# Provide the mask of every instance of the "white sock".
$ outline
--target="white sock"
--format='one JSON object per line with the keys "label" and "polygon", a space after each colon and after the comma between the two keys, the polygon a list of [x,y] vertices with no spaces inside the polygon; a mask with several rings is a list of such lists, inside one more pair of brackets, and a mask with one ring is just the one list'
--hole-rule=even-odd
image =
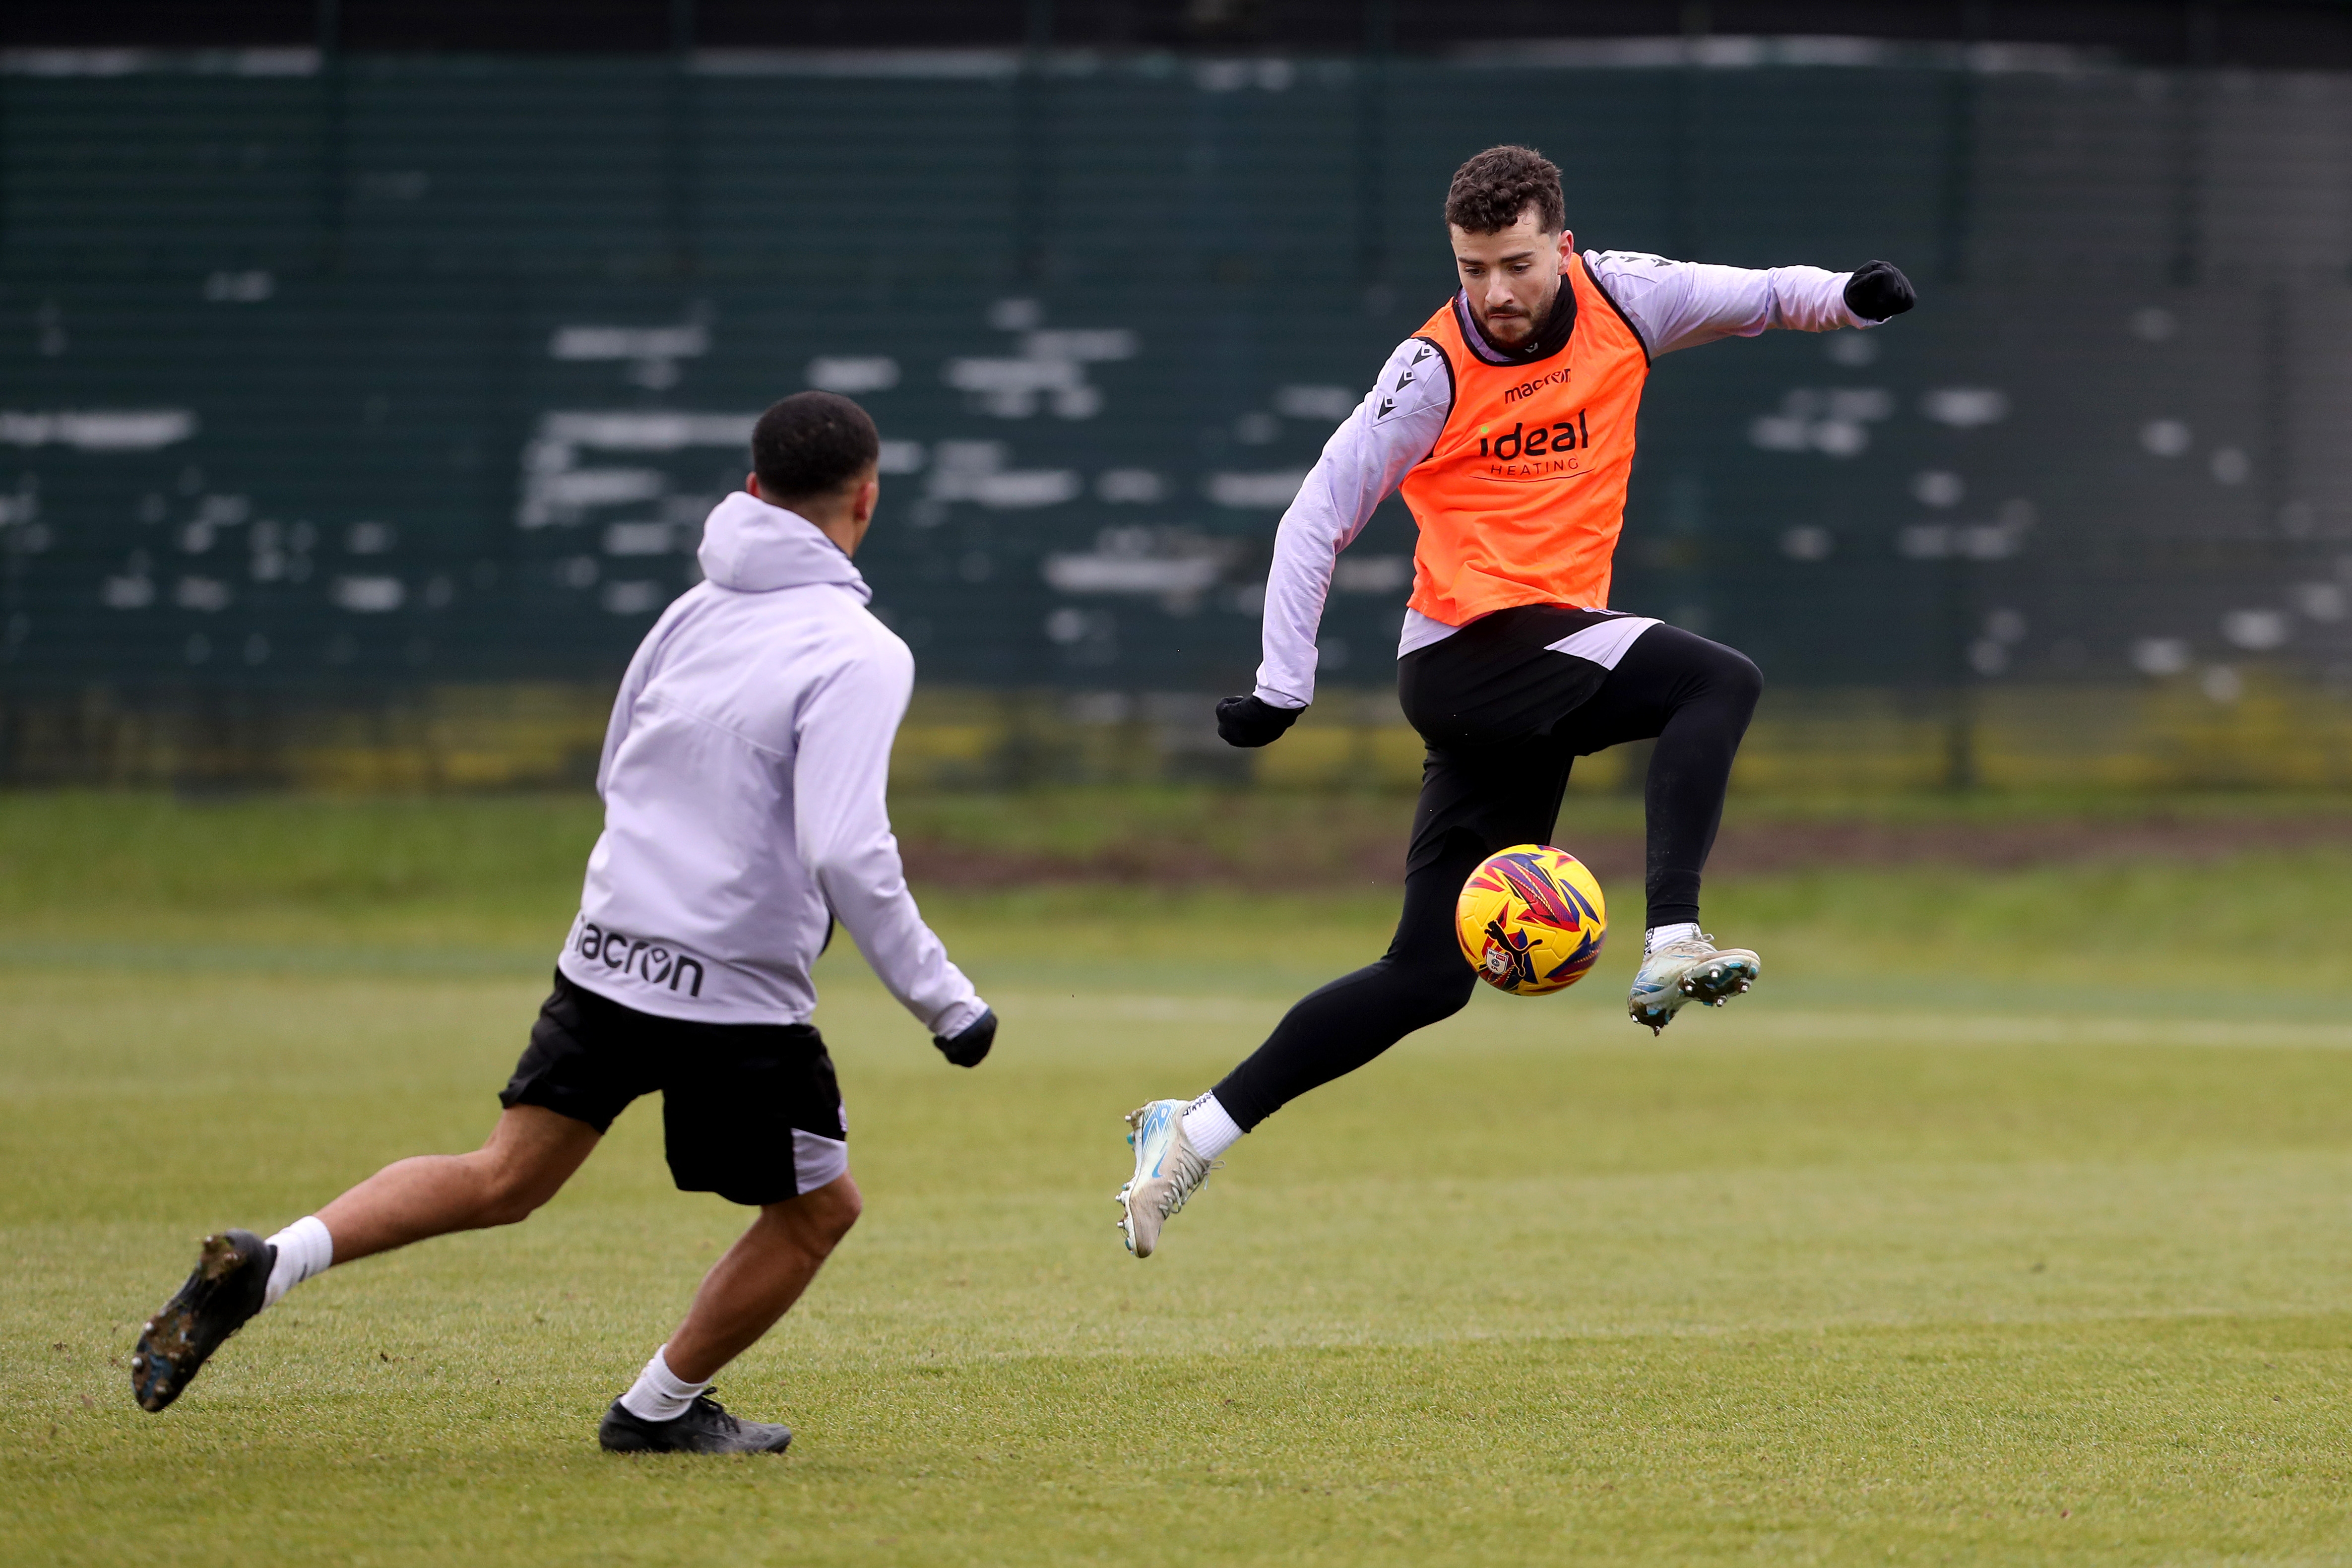
{"label": "white sock", "polygon": [[641,1419],[653,1422],[667,1422],[683,1415],[695,1397],[709,1388],[709,1382],[688,1383],[673,1374],[665,1358],[666,1344],[650,1359],[634,1385],[619,1400],[622,1407]]}
{"label": "white sock", "polygon": [[1245,1134],[1212,1092],[1203,1094],[1192,1103],[1183,1113],[1182,1129],[1188,1141],[1203,1158],[1214,1160]]}
{"label": "white sock", "polygon": [[1700,937],[1702,934],[1697,922],[1684,922],[1649,928],[1645,933],[1643,954],[1644,958],[1657,950],[1660,946],[1682,940]]}
{"label": "white sock", "polygon": [[317,1217],[305,1217],[266,1239],[278,1249],[275,1262],[265,1290],[264,1307],[276,1304],[293,1286],[329,1269],[333,1260],[333,1242],[329,1230]]}

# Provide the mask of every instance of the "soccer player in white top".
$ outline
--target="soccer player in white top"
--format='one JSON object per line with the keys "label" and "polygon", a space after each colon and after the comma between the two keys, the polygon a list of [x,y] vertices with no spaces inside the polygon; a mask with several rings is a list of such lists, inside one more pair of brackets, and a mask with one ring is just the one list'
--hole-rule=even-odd
{"label": "soccer player in white top", "polygon": [[877,432],[864,411],[847,398],[814,391],[782,399],[756,422],[747,488],[722,500],[707,521],[698,558],[706,578],[662,614],[631,662],[614,708],[597,781],[606,814],[550,996],[501,1101],[505,1112],[479,1152],[401,1160],[267,1239],[234,1228],[209,1239],[182,1291],[145,1326],[131,1364],[135,1397],[150,1412],[170,1406],[220,1343],[295,1285],[325,1269],[441,1234],[520,1221],[555,1194],[633,1098],[662,1093],[668,1161],[677,1186],[758,1208],[758,1218],[705,1278],[685,1319],[604,1416],[598,1440],[612,1451],[782,1452],[792,1437],[785,1427],[733,1417],[707,1391],[719,1370],[761,1337],[795,1301],[861,1212],[834,1069],[814,1027],[811,969],[838,918],[888,989],[928,1028],[949,1062],[975,1067],[992,1046],[997,1020],[922,920],[906,886],[884,800],[889,749],[912,690],[908,647],[866,609],[871,594],[852,561],[877,505]]}
{"label": "soccer player in white top", "polygon": [[1391,355],[1362,404],[1335,433],[1280,524],[1264,611],[1264,656],[1254,692],[1218,704],[1219,732],[1234,746],[1262,747],[1280,737],[1314,697],[1318,626],[1339,556],[1390,494],[1402,490],[1418,528],[1414,589],[1400,638],[1400,703],[1428,746],[1398,928],[1386,956],[1300,1000],[1259,1049],[1197,1100],[1155,1100],[1131,1113],[1134,1174],[1117,1195],[1126,1245],[1144,1258],[1222,1152],[1286,1103],[1368,1062],[1406,1034],[1459,1011],[1475,986],[1454,937],[1453,915],[1465,878],[1490,853],[1550,839],[1573,758],[1630,741],[1655,739],[1646,781],[1648,922],[1628,1015],[1657,1032],[1688,1002],[1718,1005],[1748,990],[1761,971],[1756,953],[1716,946],[1698,926],[1700,876],[1719,821],[1733,758],[1761,690],[1760,674],[1742,654],[1677,628],[1608,608],[1611,569],[1633,460],[1634,413],[1652,363],[1664,353],[1776,328],[1814,331],[1876,326],[1915,303],[1908,279],[1883,260],[1843,274],[1802,266],[1755,270],[1574,248],[1557,167],[1529,148],[1503,145],[1478,154],[1457,170],[1444,206],[1461,289]]}

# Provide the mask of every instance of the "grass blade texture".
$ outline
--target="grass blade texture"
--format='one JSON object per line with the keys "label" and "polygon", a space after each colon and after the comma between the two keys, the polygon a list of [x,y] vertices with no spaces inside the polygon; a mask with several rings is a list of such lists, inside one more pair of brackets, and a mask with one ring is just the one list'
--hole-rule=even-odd
{"label": "grass blade texture", "polygon": [[[1600,969],[1556,998],[1494,996],[1276,1116],[1239,1145],[1143,1265],[1121,1252],[1108,1196],[1125,1176],[1121,1112],[1210,1085],[1304,989],[1379,953],[1393,917],[1395,803],[1170,798],[910,800],[900,812],[924,905],[1004,1019],[997,1053],[975,1072],[947,1068],[841,941],[824,962],[821,1022],[840,1065],[867,1215],[798,1310],[720,1381],[730,1406],[799,1433],[785,1459],[613,1458],[593,1431],[747,1214],[669,1186],[654,1106],[629,1112],[571,1187],[530,1221],[335,1269],[252,1323],[162,1417],[134,1408],[124,1365],[139,1323],[179,1281],[208,1228],[283,1226],[392,1157],[477,1145],[544,989],[596,818],[587,800],[179,803],[131,797],[0,797],[0,1214],[11,1262],[0,1297],[0,1539],[12,1563],[2345,1563],[2352,1549],[2352,982],[2343,956],[2352,855],[2337,819],[2179,807],[2153,826],[2063,802],[1860,817],[1736,809],[1706,923],[1766,959],[1757,993],[1651,1037],[1622,1015],[1641,913],[1621,801],[1572,802],[1560,840],[1589,834],[1619,922]],[[1082,823],[1061,863],[1036,817],[1058,810]],[[1286,886],[1264,868],[1287,841],[1312,871]],[[1775,831],[1818,846],[1797,863],[1766,852]]]}

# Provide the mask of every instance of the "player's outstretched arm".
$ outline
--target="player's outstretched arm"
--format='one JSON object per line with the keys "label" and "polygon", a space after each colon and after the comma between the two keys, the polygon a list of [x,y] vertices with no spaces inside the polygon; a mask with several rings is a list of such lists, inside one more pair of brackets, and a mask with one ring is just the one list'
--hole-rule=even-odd
{"label": "player's outstretched arm", "polygon": [[904,645],[880,632],[871,646],[831,674],[805,697],[796,721],[793,800],[796,843],[831,909],[887,989],[929,1030],[942,1053],[958,1065],[973,1066],[986,1054],[995,1034],[993,1015],[924,922],[908,889],[886,806],[890,747],[911,692],[912,661]]}
{"label": "player's outstretched arm", "polygon": [[1585,257],[1591,274],[1635,329],[1652,357],[1734,336],[1752,337],[1769,329],[1822,331],[1876,326],[1915,307],[1917,294],[1907,278],[1893,263],[1874,260],[1848,274],[1807,266],[1756,269],[1674,260],[1644,253],[1603,252]]}
{"label": "player's outstretched arm", "polygon": [[1318,635],[1339,553],[1355,539],[1378,507],[1435,444],[1452,403],[1454,382],[1443,351],[1417,337],[1403,343],[1390,357],[1363,402],[1335,431],[1281,520],[1267,582],[1263,622],[1263,658],[1254,692],[1218,703],[1219,735],[1234,747],[1263,747],[1281,736],[1313,700]]}

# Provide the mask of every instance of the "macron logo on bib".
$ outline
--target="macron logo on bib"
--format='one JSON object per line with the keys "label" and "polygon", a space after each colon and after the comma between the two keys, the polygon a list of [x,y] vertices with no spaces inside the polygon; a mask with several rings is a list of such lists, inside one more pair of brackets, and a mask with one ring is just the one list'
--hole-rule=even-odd
{"label": "macron logo on bib", "polygon": [[1536,378],[1504,392],[1504,402],[1507,404],[1533,395],[1544,387],[1566,383],[1571,373],[1571,368],[1564,368],[1541,377]]}

